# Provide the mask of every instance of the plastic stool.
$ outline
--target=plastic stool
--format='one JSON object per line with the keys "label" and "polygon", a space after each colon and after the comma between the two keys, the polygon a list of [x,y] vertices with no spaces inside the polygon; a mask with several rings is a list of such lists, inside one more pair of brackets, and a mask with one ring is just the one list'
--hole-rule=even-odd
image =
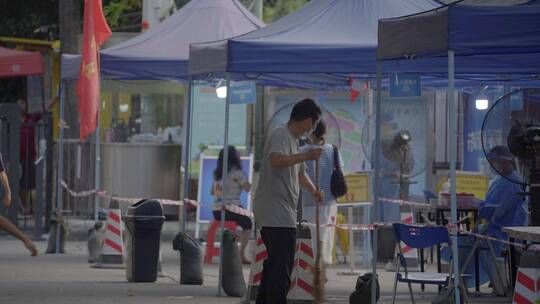
{"label": "plastic stool", "polygon": [[[219,248],[214,247],[215,236],[217,231],[220,227],[220,221],[211,221],[208,231],[207,242],[204,260],[204,264],[212,264],[212,260],[214,256],[219,256]],[[233,221],[225,221],[224,226],[225,228],[234,232],[237,227],[237,223]]]}

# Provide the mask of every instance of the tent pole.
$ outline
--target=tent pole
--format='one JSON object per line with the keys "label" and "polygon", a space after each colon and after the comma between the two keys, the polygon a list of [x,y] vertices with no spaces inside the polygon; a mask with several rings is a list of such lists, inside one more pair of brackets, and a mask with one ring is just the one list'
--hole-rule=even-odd
{"label": "tent pole", "polygon": [[[224,227],[225,217],[225,212],[224,208],[225,204],[226,193],[228,193],[228,181],[227,177],[228,173],[228,161],[229,157],[228,152],[229,139],[228,141],[229,129],[229,116],[231,94],[230,83],[230,76],[227,72],[226,77],[226,83],[227,91],[225,107],[225,126],[223,152],[223,164],[222,183],[223,187],[222,196],[222,203],[220,223],[220,230],[221,240],[223,240]],[[223,246],[220,247],[219,267],[218,290],[218,296],[221,296],[223,280],[222,281],[223,269]],[[223,245],[223,241],[220,242]]]}
{"label": "tent pole", "polygon": [[[450,160],[451,210],[451,216],[452,224],[457,223],[457,207],[456,184],[456,170],[457,148],[457,108],[455,102],[455,86],[454,79],[455,81],[454,50],[448,50],[448,94],[449,130],[450,134],[449,138],[450,156]],[[454,281],[455,299],[455,304],[460,304],[460,276],[459,267],[458,244],[457,228],[452,226],[452,248]]]}
{"label": "tent pole", "polygon": [[[191,76],[188,76],[188,81],[186,99],[183,109],[184,110],[182,128],[183,135],[182,146],[182,152],[183,156],[182,159],[184,172],[183,173],[183,188],[181,200],[182,204],[179,208],[179,212],[181,212],[181,221],[179,224],[180,231],[186,234],[187,224],[187,201],[189,194],[190,163],[191,135],[191,131],[192,127],[191,123],[192,109],[192,84],[193,80]],[[179,220],[180,222],[180,215]]]}
{"label": "tent pole", "polygon": [[[56,215],[61,216],[62,202],[62,186],[64,166],[64,138],[65,134],[64,131],[65,127],[64,124],[65,112],[64,108],[65,102],[65,81],[61,80],[59,93],[60,97],[60,118],[59,116],[60,124],[60,134],[58,148],[58,160],[56,188],[56,205],[55,209],[58,214]],[[60,253],[60,231],[61,229],[59,224],[56,231],[56,240],[55,253],[58,254]]]}
{"label": "tent pole", "polygon": [[[372,156],[373,160],[373,167],[372,169],[374,173],[373,196],[371,212],[371,223],[373,224],[379,220],[379,185],[380,183],[379,178],[380,170],[379,166],[380,162],[380,126],[382,102],[382,74],[381,76],[382,65],[381,61],[377,61],[377,78],[376,83],[377,89],[376,93],[375,114],[375,138],[374,142],[375,146],[375,152]],[[375,228],[372,232],[372,272],[375,278],[377,277],[378,241],[378,232]],[[376,284],[372,284],[371,296],[371,304],[376,304]]]}

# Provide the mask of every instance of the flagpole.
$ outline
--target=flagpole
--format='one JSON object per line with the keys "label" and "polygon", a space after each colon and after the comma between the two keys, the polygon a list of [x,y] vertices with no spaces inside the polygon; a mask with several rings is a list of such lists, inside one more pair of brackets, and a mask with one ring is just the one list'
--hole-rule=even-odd
{"label": "flagpole", "polygon": [[[100,182],[100,169],[101,157],[100,152],[101,148],[100,141],[100,121],[99,108],[100,102],[98,102],[98,112],[97,125],[95,133],[95,189],[100,190],[101,187]],[[95,195],[94,208],[94,218],[95,222],[99,222],[99,201],[100,199],[98,195]]]}

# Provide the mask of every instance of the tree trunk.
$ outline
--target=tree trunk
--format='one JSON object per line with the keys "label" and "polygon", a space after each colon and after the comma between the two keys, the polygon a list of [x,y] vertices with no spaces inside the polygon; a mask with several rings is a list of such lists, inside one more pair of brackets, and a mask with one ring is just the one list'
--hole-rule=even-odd
{"label": "tree trunk", "polygon": [[[83,1],[79,0],[62,0],[59,5],[59,33],[61,44],[61,53],[77,54],[80,53],[80,47],[81,19],[81,5]],[[75,93],[76,85],[76,80],[71,80],[66,82],[65,91],[65,115],[64,119],[70,128],[65,130],[66,138],[79,138],[79,126],[77,98]]]}

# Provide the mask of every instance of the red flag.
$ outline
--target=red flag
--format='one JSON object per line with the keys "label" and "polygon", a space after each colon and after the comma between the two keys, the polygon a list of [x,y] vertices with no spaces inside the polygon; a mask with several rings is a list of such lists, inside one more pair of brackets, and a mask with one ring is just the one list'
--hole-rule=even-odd
{"label": "red flag", "polygon": [[356,99],[359,96],[366,93],[369,88],[369,82],[365,81],[362,81],[351,77],[349,78],[350,98],[350,102],[353,103]]}
{"label": "red flag", "polygon": [[79,98],[80,128],[80,139],[82,140],[95,131],[97,124],[99,110],[100,88],[99,61],[99,48],[111,35],[111,31],[105,19],[102,9],[102,0],[85,0],[83,27],[83,41],[82,56],[79,79],[77,87],[77,94]]}

